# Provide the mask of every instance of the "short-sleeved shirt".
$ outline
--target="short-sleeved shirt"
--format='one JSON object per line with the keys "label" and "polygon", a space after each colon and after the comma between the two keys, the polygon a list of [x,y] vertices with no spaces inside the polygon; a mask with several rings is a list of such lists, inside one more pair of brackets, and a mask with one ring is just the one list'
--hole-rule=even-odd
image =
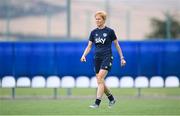
{"label": "short-sleeved shirt", "polygon": [[101,58],[105,56],[112,56],[112,51],[111,47],[112,41],[116,40],[117,38],[115,34],[114,30],[108,27],[106,27],[102,29],[97,28],[92,31],[91,32],[89,39],[89,41],[92,41],[95,45],[95,58]]}

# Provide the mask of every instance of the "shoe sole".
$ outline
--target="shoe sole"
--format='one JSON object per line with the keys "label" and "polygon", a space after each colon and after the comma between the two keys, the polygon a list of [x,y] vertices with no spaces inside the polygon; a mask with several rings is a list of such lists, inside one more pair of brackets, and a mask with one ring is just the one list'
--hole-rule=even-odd
{"label": "shoe sole", "polygon": [[89,108],[96,109],[100,107],[93,107],[89,106]]}
{"label": "shoe sole", "polygon": [[115,105],[116,101],[115,102],[115,103],[110,106],[109,104],[108,108],[111,108]]}
{"label": "shoe sole", "polygon": [[96,106],[90,105],[89,108],[93,108],[94,109],[99,108],[99,106]]}

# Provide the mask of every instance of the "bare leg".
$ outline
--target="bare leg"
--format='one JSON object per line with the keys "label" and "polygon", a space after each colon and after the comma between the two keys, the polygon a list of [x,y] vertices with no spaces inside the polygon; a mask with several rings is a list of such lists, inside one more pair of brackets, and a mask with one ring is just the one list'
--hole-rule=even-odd
{"label": "bare leg", "polygon": [[[105,84],[104,82],[104,92],[106,95],[107,96],[111,95],[111,93],[109,89]],[[96,74],[96,77],[98,77],[98,74]],[[104,78],[105,78],[105,77],[104,76]]]}
{"label": "bare leg", "polygon": [[101,99],[106,89],[107,92],[106,88],[107,89],[108,88],[103,85],[105,85],[104,80],[104,79],[106,76],[108,72],[107,70],[101,69],[100,70],[97,76],[98,89],[97,90],[97,99]]}
{"label": "bare leg", "polygon": [[104,82],[104,94],[105,92],[106,96],[110,96],[111,94],[110,90],[109,89],[105,84]]}
{"label": "bare leg", "polygon": [[96,75],[98,87],[97,90],[97,97],[95,103],[95,104],[89,106],[92,108],[98,108],[100,104],[103,94],[105,93],[110,101],[109,103],[109,107],[111,107],[114,103],[115,105],[115,101],[114,98],[110,92],[110,91],[106,85],[105,84],[104,79],[106,76],[108,72],[107,70],[101,69],[100,70],[98,74],[96,74]]}

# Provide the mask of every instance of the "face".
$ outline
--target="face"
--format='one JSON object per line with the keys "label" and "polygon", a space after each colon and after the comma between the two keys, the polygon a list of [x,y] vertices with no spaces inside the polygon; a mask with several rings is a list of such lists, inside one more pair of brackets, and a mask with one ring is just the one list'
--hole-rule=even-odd
{"label": "face", "polygon": [[105,23],[105,22],[101,16],[100,15],[96,15],[95,18],[97,27],[102,27]]}

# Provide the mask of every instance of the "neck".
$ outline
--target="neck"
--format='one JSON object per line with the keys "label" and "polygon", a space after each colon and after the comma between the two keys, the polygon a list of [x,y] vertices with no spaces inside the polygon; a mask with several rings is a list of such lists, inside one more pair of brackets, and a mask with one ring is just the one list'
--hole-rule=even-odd
{"label": "neck", "polygon": [[102,25],[97,28],[101,29],[105,28],[105,25]]}

